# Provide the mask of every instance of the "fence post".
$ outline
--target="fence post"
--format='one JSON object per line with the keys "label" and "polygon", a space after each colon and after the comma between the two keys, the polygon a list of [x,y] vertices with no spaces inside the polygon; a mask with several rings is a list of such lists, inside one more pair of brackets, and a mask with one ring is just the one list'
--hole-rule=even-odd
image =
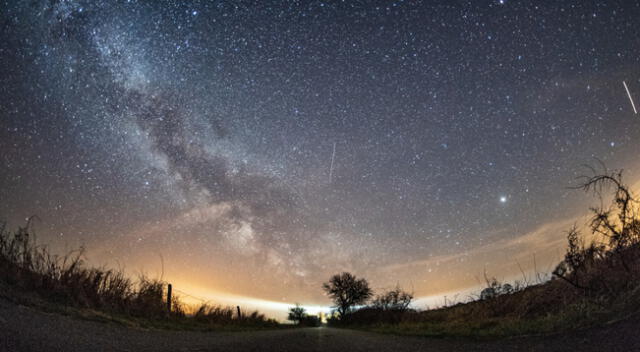
{"label": "fence post", "polygon": [[172,286],[173,285],[169,284],[167,286],[167,309],[168,313],[171,313],[172,292]]}
{"label": "fence post", "polygon": [[241,317],[241,313],[240,306],[237,306],[238,319],[241,319],[242,315]]}

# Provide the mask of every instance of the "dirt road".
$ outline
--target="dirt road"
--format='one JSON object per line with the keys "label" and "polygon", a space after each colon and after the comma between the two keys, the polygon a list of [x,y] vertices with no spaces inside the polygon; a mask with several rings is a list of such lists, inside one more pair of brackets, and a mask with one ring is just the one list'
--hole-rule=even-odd
{"label": "dirt road", "polygon": [[487,342],[461,341],[457,340],[382,335],[350,330],[327,328],[314,328],[248,332],[221,332],[151,331],[131,328],[55,314],[43,312],[0,299],[0,351],[7,351],[154,351],[345,351],[349,352],[364,351],[572,351],[640,351],[640,337],[638,333],[640,318],[631,319],[605,327],[549,337],[529,337]]}

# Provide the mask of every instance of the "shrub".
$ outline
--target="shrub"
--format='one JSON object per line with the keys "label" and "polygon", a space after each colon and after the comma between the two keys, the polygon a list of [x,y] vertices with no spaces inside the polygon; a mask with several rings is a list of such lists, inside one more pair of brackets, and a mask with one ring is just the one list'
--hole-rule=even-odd
{"label": "shrub", "polygon": [[373,307],[383,310],[397,310],[402,311],[407,310],[413,298],[413,293],[409,293],[403,290],[398,286],[396,286],[395,289],[390,290],[376,296],[372,303]]}

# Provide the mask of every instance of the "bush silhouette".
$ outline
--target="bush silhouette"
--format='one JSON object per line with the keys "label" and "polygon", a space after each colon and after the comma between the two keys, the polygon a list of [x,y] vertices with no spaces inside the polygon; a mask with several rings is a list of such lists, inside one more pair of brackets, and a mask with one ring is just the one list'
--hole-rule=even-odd
{"label": "bush silhouette", "polygon": [[372,303],[373,307],[383,310],[397,310],[402,311],[407,310],[413,298],[414,297],[412,293],[409,293],[403,290],[398,286],[393,289],[385,292],[376,296]]}

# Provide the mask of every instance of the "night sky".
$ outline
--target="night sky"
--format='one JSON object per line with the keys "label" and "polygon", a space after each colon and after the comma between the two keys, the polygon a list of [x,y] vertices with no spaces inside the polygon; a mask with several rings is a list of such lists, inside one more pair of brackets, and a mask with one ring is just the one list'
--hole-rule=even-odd
{"label": "night sky", "polygon": [[346,270],[369,279],[376,290],[399,283],[422,297],[463,290],[481,282],[484,271],[506,280],[524,269],[544,271],[561,258],[566,228],[582,220],[594,199],[568,187],[598,158],[611,168],[624,168],[627,182],[639,182],[640,115],[635,114],[622,82],[626,81],[632,96],[640,103],[640,4],[635,1],[356,1],[105,1],[3,1],[0,38],[0,216],[14,229],[35,213],[38,239],[60,252],[85,245],[89,262],[124,268],[130,273],[162,274],[179,289],[199,295],[232,295],[277,302],[328,305],[320,286],[331,274]]}

